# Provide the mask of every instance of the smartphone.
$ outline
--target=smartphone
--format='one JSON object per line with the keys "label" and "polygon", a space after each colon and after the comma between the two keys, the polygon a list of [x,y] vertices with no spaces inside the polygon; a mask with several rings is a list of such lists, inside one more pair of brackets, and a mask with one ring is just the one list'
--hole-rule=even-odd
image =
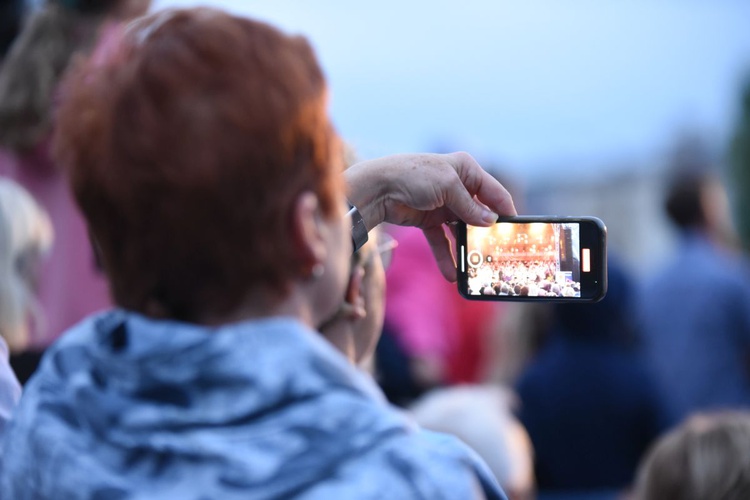
{"label": "smartphone", "polygon": [[592,217],[518,216],[501,219],[491,227],[475,227],[459,222],[456,228],[456,239],[458,259],[458,289],[463,297],[473,300],[510,301],[597,302],[605,296],[607,288],[606,226],[599,218]]}

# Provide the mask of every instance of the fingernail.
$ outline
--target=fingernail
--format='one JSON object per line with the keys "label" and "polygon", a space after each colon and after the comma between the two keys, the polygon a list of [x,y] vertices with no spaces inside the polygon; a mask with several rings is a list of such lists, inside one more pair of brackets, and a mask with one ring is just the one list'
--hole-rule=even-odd
{"label": "fingernail", "polygon": [[498,219],[498,214],[495,213],[487,209],[484,209],[482,213],[482,220],[486,223],[490,224],[494,224]]}

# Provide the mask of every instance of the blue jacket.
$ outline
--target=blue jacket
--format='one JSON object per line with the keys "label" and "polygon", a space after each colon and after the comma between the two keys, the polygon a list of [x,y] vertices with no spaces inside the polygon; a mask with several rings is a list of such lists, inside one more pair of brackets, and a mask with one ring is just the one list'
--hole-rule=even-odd
{"label": "blue jacket", "polygon": [[648,280],[639,296],[639,318],[642,323],[645,351],[660,391],[659,395],[664,405],[669,425],[676,425],[693,412],[733,408],[750,408],[750,269],[748,261],[724,252],[698,233],[686,233],[681,240],[675,258]]}
{"label": "blue jacket", "polygon": [[554,324],[549,333],[549,339],[519,378],[517,389],[521,402],[519,417],[529,433],[535,452],[535,470],[539,493],[564,492],[584,496],[582,492],[616,492],[629,487],[644,453],[663,428],[663,418],[657,392],[643,355],[636,342],[638,336],[633,317],[634,286],[626,270],[610,256],[608,274],[609,287],[606,298],[595,304],[557,304],[552,308]]}
{"label": "blue jacket", "polygon": [[405,415],[387,404],[377,386],[316,333],[289,317],[252,321],[214,328],[155,320],[117,310],[87,319],[68,332],[45,356],[40,368],[26,389],[3,444],[4,465],[0,476],[1,498],[203,499],[292,498],[315,499],[443,499],[506,498],[482,462],[456,439],[419,430]]}

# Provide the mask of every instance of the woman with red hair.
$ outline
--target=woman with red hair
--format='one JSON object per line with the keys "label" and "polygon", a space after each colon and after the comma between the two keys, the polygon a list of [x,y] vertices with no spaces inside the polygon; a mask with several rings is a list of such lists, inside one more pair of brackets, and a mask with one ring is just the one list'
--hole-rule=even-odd
{"label": "woman with red hair", "polygon": [[[357,245],[366,239],[362,232],[386,221],[422,226],[447,278],[456,278],[442,224],[459,217],[475,224],[491,224],[497,213],[515,213],[508,193],[465,154],[399,156],[363,163],[342,174],[342,148],[326,113],[326,83],[312,50],[304,38],[287,36],[267,25],[211,9],[161,12],[135,22],[101,42],[91,58],[79,66],[67,82],[59,116],[56,156],[65,168],[108,277],[116,309],[91,317],[71,329],[48,351],[25,392],[4,443],[0,490],[3,498],[436,498],[505,497],[479,461],[456,440],[423,432],[387,403],[374,384],[316,331],[339,308],[348,286],[353,225]],[[347,208],[344,183],[360,211]]]}

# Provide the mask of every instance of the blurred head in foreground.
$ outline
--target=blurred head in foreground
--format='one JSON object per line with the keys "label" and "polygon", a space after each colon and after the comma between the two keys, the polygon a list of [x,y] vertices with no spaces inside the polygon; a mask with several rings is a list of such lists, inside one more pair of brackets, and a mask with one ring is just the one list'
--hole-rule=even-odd
{"label": "blurred head in foreground", "polygon": [[643,462],[639,471],[635,494],[636,500],[742,500],[750,497],[750,413],[723,413],[695,415],[657,441]]}
{"label": "blurred head in foreground", "polygon": [[55,155],[67,170],[109,279],[113,299],[119,306],[148,316],[204,324],[220,324],[254,317],[291,315],[314,327],[334,313],[346,286],[351,246],[341,174],[343,150],[326,114],[327,95],[324,77],[309,44],[303,38],[287,36],[269,25],[210,9],[169,10],[135,21],[103,40],[90,60],[79,65],[65,84]]}

